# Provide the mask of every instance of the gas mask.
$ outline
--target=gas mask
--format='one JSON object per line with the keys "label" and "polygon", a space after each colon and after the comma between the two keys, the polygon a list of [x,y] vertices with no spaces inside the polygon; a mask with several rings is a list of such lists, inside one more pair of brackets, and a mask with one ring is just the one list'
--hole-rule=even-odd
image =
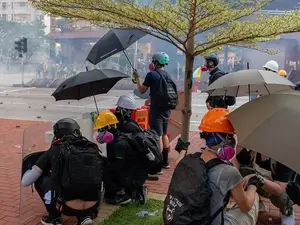
{"label": "gas mask", "polygon": [[148,67],[150,71],[154,71],[155,69],[155,67],[153,63],[150,63]]}
{"label": "gas mask", "polygon": [[[208,149],[214,152],[218,155],[218,158],[224,161],[230,161],[234,158],[236,153],[235,146],[235,141],[234,137],[230,137],[228,134],[224,139],[219,133],[215,133],[211,134],[200,133],[200,137],[203,138],[205,138]],[[215,145],[220,145],[220,147],[216,150],[211,149],[210,146],[217,146]]]}
{"label": "gas mask", "polygon": [[129,109],[126,109],[118,106],[116,109],[115,115],[116,115],[120,123],[122,124],[130,119],[132,114],[133,110]]}
{"label": "gas mask", "polygon": [[96,138],[95,138],[97,142],[101,144],[105,143],[108,144],[113,142],[114,140],[114,135],[110,132],[106,130],[99,129],[97,133],[96,134]]}
{"label": "gas mask", "polygon": [[201,71],[204,72],[205,72],[209,71],[215,67],[214,63],[212,62],[214,61],[209,61],[211,60],[207,61],[205,59],[205,63],[202,67],[201,65]]}

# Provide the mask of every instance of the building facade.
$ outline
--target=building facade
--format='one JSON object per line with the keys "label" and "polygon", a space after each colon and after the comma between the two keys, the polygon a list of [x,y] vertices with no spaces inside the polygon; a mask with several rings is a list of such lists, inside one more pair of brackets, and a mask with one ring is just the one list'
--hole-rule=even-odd
{"label": "building facade", "polygon": [[43,13],[39,11],[34,8],[29,4],[28,0],[0,0],[0,16],[2,20],[18,22],[30,22],[35,20],[39,20],[44,21],[44,17]]}

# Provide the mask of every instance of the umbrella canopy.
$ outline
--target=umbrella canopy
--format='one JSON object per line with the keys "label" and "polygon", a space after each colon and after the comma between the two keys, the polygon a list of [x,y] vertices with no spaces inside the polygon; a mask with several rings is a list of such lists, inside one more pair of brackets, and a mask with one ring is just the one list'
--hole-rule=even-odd
{"label": "umbrella canopy", "polygon": [[300,119],[300,92],[291,90],[274,93],[261,97],[243,105],[231,112],[228,116],[236,131],[239,143],[243,147],[253,150],[269,157],[284,164],[298,173],[300,173],[300,141],[299,137]]}
{"label": "umbrella canopy", "polygon": [[281,76],[276,73],[270,71],[249,69],[251,70],[242,70],[223,76],[217,80],[207,87],[204,91],[205,92],[212,96],[216,96],[223,95],[232,96],[239,97],[237,96],[260,95],[265,95],[279,91],[286,90],[291,90],[295,85],[287,79]]}
{"label": "umbrella canopy", "polygon": [[137,29],[114,29],[112,30],[111,30],[107,33],[94,45],[89,54],[87,58],[88,61],[95,65],[100,62],[113,55],[121,51],[123,51],[138,40],[145,36],[147,34]]}
{"label": "umbrella canopy", "polygon": [[69,99],[78,100],[95,95],[107,93],[120,79],[124,78],[128,78],[129,76],[125,74],[115,70],[110,69],[106,69],[100,70],[96,69],[91,71],[81,72],[74,76],[67,79],[56,89],[52,95],[57,101],[62,100],[67,100]]}
{"label": "umbrella canopy", "polygon": [[300,70],[293,70],[289,73],[288,78],[291,82],[296,83],[300,82]]}

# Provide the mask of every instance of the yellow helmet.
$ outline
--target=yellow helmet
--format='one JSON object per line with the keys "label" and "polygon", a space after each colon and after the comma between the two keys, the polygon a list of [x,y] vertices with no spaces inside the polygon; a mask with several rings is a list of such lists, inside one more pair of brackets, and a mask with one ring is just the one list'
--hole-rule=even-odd
{"label": "yellow helmet", "polygon": [[279,70],[278,74],[281,76],[287,76],[287,72],[284,70]]}
{"label": "yellow helmet", "polygon": [[95,126],[94,128],[95,130],[103,128],[109,126],[115,125],[119,122],[116,116],[112,112],[107,110],[102,112],[97,116]]}

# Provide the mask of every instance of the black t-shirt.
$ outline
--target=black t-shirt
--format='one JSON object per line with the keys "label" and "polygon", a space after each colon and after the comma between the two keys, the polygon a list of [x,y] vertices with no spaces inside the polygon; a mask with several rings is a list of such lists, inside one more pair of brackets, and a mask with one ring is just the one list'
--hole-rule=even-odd
{"label": "black t-shirt", "polygon": [[272,179],[273,179],[280,182],[287,182],[292,180],[294,172],[293,171],[293,170],[282,164],[276,161],[274,161],[270,159],[263,161],[261,161],[261,159],[260,154],[257,154],[257,159],[256,163],[262,168],[272,172]]}
{"label": "black t-shirt", "polygon": [[126,161],[131,160],[129,161],[134,160],[137,158],[135,153],[134,151],[129,144],[128,141],[122,138],[110,144],[107,144],[106,149],[107,147],[107,159],[109,162],[113,162],[116,160],[124,160]]}
{"label": "black t-shirt", "polygon": [[48,171],[50,171],[53,164],[53,162],[58,155],[60,154],[61,146],[59,143],[55,143],[53,144],[52,144],[48,151],[47,151],[36,161],[35,165],[45,172]]}
{"label": "black t-shirt", "polygon": [[130,146],[127,140],[121,138],[121,139],[109,144],[108,143],[106,147],[107,149],[107,164],[104,170],[106,174],[107,173],[113,173],[115,172],[119,174],[126,174],[131,172],[133,168],[139,167],[139,160],[136,154],[132,148]]}
{"label": "black t-shirt", "polygon": [[[291,180],[293,176],[294,172],[291,169],[284,165],[278,162],[274,161],[270,159],[263,161],[261,160],[261,156],[258,152],[256,159],[256,162],[260,167],[264,169],[272,172],[272,179],[273,179],[280,182],[287,182]],[[243,149],[236,157],[237,161],[242,165],[240,166],[247,166],[252,167],[252,161],[253,159],[251,155],[253,151],[248,151],[247,149]]]}

